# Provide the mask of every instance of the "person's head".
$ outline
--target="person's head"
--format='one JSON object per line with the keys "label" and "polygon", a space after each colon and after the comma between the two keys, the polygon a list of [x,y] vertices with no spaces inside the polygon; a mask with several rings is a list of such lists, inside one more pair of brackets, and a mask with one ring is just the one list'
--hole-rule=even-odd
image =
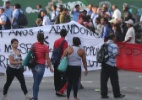
{"label": "person's head", "polygon": [[81,43],[80,39],[77,37],[73,37],[73,45],[75,46],[79,46]]}
{"label": "person's head", "polygon": [[102,13],[103,13],[107,12],[107,8],[106,7],[102,7]]}
{"label": "person's head", "polygon": [[113,24],[112,29],[115,31],[117,31],[118,27],[118,24]]}
{"label": "person's head", "polygon": [[117,5],[115,3],[113,6],[112,4],[112,9],[113,11],[117,9]]}
{"label": "person's head", "polygon": [[129,6],[127,3],[124,3],[123,6],[123,11],[128,11],[130,7]]}
{"label": "person's head", "polygon": [[68,9],[66,8],[65,7],[64,11],[67,16],[69,13]]}
{"label": "person's head", "polygon": [[3,14],[4,12],[4,8],[0,8],[0,14]]}
{"label": "person's head", "polygon": [[102,17],[101,20],[101,24],[104,25],[108,23],[108,19],[104,17]]}
{"label": "person's head", "polygon": [[76,11],[80,11],[80,7],[78,4],[76,5],[75,6]]}
{"label": "person's head", "polygon": [[7,1],[5,7],[8,8],[10,7],[10,1]]}
{"label": "person's head", "polygon": [[46,14],[46,11],[44,10],[41,11],[41,15],[43,18]]}
{"label": "person's head", "polygon": [[21,9],[21,5],[17,3],[17,4],[14,5],[14,8],[17,9]]}
{"label": "person's head", "polygon": [[36,24],[37,26],[41,26],[42,24],[42,19],[38,18],[36,20]]}
{"label": "person's head", "polygon": [[132,27],[134,23],[135,22],[131,19],[127,20],[129,21],[125,21],[126,24],[128,28]]}
{"label": "person's head", "polygon": [[18,47],[18,45],[19,41],[15,38],[11,40],[11,44],[12,48],[13,48],[17,49]]}
{"label": "person's head", "polygon": [[89,4],[88,7],[89,10],[92,11],[93,4]]}
{"label": "person's head", "polygon": [[68,31],[66,29],[62,29],[60,32],[60,36],[64,38],[67,36]]}
{"label": "person's head", "polygon": [[53,10],[51,11],[56,11],[57,7],[56,5],[52,5],[51,9]]}
{"label": "person's head", "polygon": [[43,32],[39,32],[37,35],[37,39],[39,43],[40,42],[42,44],[44,44],[44,33]]}
{"label": "person's head", "polygon": [[100,23],[100,18],[98,16],[95,20],[95,23],[98,24]]}
{"label": "person's head", "polygon": [[82,24],[85,22],[86,16],[81,16],[79,19],[79,23]]}
{"label": "person's head", "polygon": [[83,10],[82,13],[85,17],[87,15],[87,11],[85,10]]}
{"label": "person's head", "polygon": [[95,5],[92,9],[93,12],[96,13],[97,13],[97,11],[98,7],[96,6]]}
{"label": "person's head", "polygon": [[106,12],[104,17],[109,19],[110,17],[110,13],[108,12]]}
{"label": "person's head", "polygon": [[108,39],[113,41],[116,42],[116,37],[114,33],[110,33],[108,37]]}
{"label": "person's head", "polygon": [[60,12],[62,12],[65,7],[63,6],[65,5],[59,5],[58,10]]}
{"label": "person's head", "polygon": [[108,6],[105,2],[102,6],[103,7],[108,8]]}
{"label": "person's head", "polygon": [[40,9],[43,7],[41,6],[43,5],[39,4],[36,6],[38,11]]}

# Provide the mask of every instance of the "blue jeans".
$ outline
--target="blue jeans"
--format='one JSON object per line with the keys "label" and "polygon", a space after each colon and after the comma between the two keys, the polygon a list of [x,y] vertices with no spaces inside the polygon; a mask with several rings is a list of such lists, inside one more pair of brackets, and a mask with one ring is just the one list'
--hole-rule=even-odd
{"label": "blue jeans", "polygon": [[45,71],[45,65],[40,64],[36,64],[36,66],[32,69],[34,81],[33,86],[33,100],[38,100],[39,84],[40,85],[42,79]]}

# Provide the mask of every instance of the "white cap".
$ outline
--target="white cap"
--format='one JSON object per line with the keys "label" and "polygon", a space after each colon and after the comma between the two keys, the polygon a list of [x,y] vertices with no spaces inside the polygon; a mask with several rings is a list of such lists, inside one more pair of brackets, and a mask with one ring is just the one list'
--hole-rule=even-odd
{"label": "white cap", "polygon": [[131,19],[127,20],[129,21],[125,21],[125,23],[133,25],[134,23],[135,22]]}
{"label": "white cap", "polygon": [[115,24],[117,23],[116,19],[112,19],[108,22]]}

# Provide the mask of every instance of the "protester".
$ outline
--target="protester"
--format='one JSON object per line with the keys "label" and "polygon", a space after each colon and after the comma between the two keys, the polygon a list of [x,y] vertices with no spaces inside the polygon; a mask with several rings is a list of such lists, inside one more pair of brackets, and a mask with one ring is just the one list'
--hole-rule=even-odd
{"label": "protester", "polygon": [[89,10],[87,11],[87,15],[90,15],[91,16],[93,12],[92,10],[93,6],[93,4],[89,4],[88,7]]}
{"label": "protester", "polygon": [[98,16],[97,12],[98,7],[96,6],[92,8],[93,13],[91,15],[91,19],[95,28],[96,28],[96,24],[95,21],[97,17],[99,17],[99,14]]}
{"label": "protester", "polygon": [[73,20],[77,22],[79,18],[80,10],[80,6],[78,5],[74,5],[76,6],[72,9],[71,13],[73,17]]}
{"label": "protester", "polygon": [[36,7],[39,13],[38,14],[38,19],[39,17],[42,21],[43,19],[42,15],[41,17],[41,12],[43,9],[42,10],[42,5],[38,4]]}
{"label": "protester", "polygon": [[81,73],[81,64],[83,61],[83,65],[85,70],[85,75],[89,74],[88,73],[87,69],[86,54],[84,50],[79,47],[80,43],[77,41],[79,41],[77,37],[74,37],[73,40],[73,46],[68,47],[64,52],[63,57],[66,56],[68,57],[68,66],[67,75],[68,83],[67,92],[67,96],[66,100],[69,100],[70,96],[70,93],[73,86],[74,94],[74,100],[79,100],[77,96],[78,88],[78,84]]}
{"label": "protester", "polygon": [[128,4],[124,3],[123,6],[124,17],[124,21],[129,21],[127,20],[132,19],[134,21],[133,17],[130,11],[129,10],[130,8]]}
{"label": "protester", "polygon": [[68,9],[64,8],[66,9],[63,9],[63,11],[60,15],[60,24],[63,23],[71,22],[70,21],[71,19],[69,15]]}
{"label": "protester", "polygon": [[115,5],[112,5],[113,14],[112,17],[114,19],[118,22],[121,20],[121,16],[122,16],[120,11],[117,6],[118,5],[113,4]]}
{"label": "protester", "polygon": [[38,42],[34,43],[31,48],[35,54],[36,58],[36,64],[32,70],[34,82],[33,85],[33,100],[38,100],[38,96],[39,88],[41,82],[45,71],[46,65],[46,61],[48,65],[48,68],[49,66],[51,72],[53,72],[53,67],[52,69],[51,62],[49,56],[49,50],[48,46],[44,44],[44,35],[43,33],[39,33],[38,32],[37,37]]}
{"label": "protester", "polygon": [[[65,94],[61,93],[60,94],[60,89],[65,85],[66,81],[66,75],[64,73],[60,73],[57,68],[58,68],[58,66],[60,62],[56,62],[54,65],[54,82],[56,94],[58,96],[65,96]],[[60,31],[60,35],[61,37],[54,42],[54,45],[53,50],[59,48],[59,45],[60,47],[63,42],[63,44],[60,54],[60,58],[63,54],[64,50],[68,47],[68,43],[65,39],[65,38],[67,35],[67,30],[63,29]]]}
{"label": "protester", "polygon": [[101,18],[101,24],[104,26],[102,30],[101,37],[102,38],[103,38],[105,42],[108,40],[109,32],[110,34],[110,29],[107,23],[108,23],[108,22],[107,18]]}
{"label": "protester", "polygon": [[115,44],[116,40],[116,37],[113,33],[109,35],[109,40],[106,42],[108,46],[108,53],[110,56],[108,60],[106,61],[108,62],[102,63],[101,76],[101,97],[104,98],[109,98],[108,93],[107,82],[110,77],[110,79],[111,83],[113,92],[114,98],[122,98],[126,96],[124,94],[123,96],[120,92],[120,90],[118,78],[118,71],[116,65],[116,58],[119,54],[119,49],[117,45]]}
{"label": "protester", "polygon": [[97,33],[100,38],[101,36],[102,30],[104,26],[104,25],[100,23],[100,19],[101,18],[97,17],[95,22],[96,22],[97,27],[96,28],[95,32]]}
{"label": "protester", "polygon": [[7,18],[4,12],[4,9],[2,8],[0,8],[0,30],[5,30],[5,26],[6,24]]}
{"label": "protester", "polygon": [[15,4],[14,6],[14,10],[12,14],[12,27],[13,29],[20,28],[22,27],[18,25],[17,20],[20,13],[24,13],[23,12],[21,9],[21,5],[19,4]]}
{"label": "protester", "polygon": [[7,1],[5,7],[5,13],[8,18],[9,18],[10,22],[11,22],[12,17],[13,9],[11,6],[10,1]]}
{"label": "protester", "polygon": [[47,14],[45,10],[42,10],[41,13],[42,18],[43,16],[43,20],[42,25],[45,26],[50,25],[50,20],[48,16],[45,14]]}
{"label": "protester", "polygon": [[51,10],[52,8],[51,17],[51,22],[53,22],[54,23],[56,19],[57,15],[58,17],[59,12],[57,10],[57,6],[56,5],[52,5]]}
{"label": "protester", "polygon": [[12,50],[10,51],[9,58],[9,63],[7,67],[6,72],[7,77],[6,82],[3,89],[3,100],[8,100],[7,94],[8,92],[8,90],[15,76],[17,78],[20,83],[21,87],[22,90],[25,96],[25,100],[31,100],[32,97],[28,95],[27,87],[26,86],[24,77],[23,72],[24,70],[22,66],[22,57],[20,52],[18,48],[18,40],[16,39],[12,39],[11,42]]}
{"label": "protester", "polygon": [[124,42],[135,44],[135,31],[133,27],[134,22],[132,21],[134,20],[130,19],[127,21],[124,22],[126,23],[128,28],[125,38]]}

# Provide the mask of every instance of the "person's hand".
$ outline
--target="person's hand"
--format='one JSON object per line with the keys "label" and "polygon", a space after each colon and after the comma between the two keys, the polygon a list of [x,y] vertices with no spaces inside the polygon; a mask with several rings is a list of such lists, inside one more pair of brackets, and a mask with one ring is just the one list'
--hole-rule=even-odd
{"label": "person's hand", "polygon": [[88,70],[85,70],[85,74],[84,72],[85,76],[87,76],[88,72]]}
{"label": "person's hand", "polygon": [[50,70],[53,74],[54,70],[52,67],[51,68],[50,66]]}

